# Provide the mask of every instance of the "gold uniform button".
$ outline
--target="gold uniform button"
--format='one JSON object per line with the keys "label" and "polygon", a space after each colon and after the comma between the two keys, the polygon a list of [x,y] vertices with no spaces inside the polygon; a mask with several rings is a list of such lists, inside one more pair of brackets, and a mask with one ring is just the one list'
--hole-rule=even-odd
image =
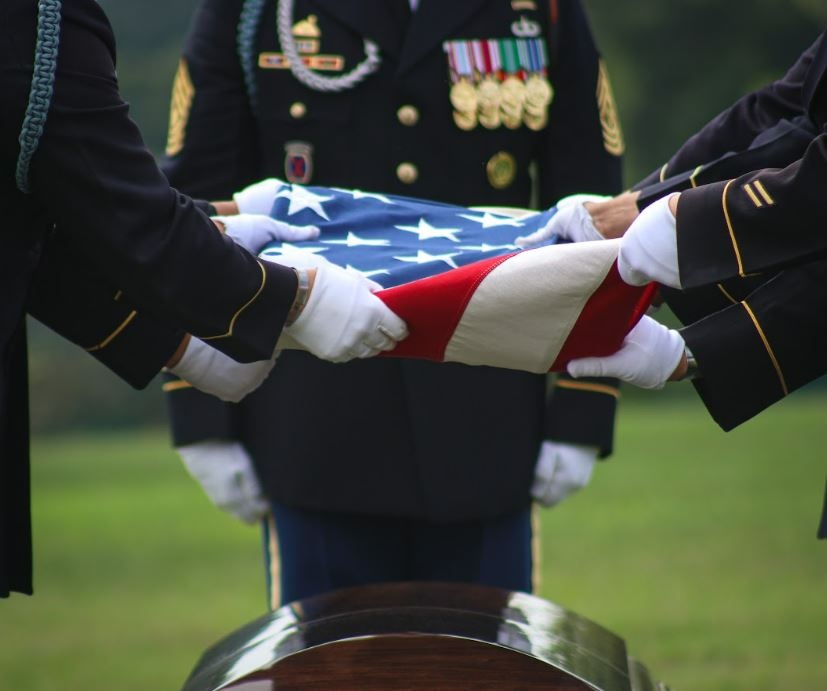
{"label": "gold uniform button", "polygon": [[517,171],[517,163],[515,157],[509,152],[501,151],[496,153],[490,158],[486,164],[486,172],[489,183],[494,189],[504,189],[510,186],[516,177]]}
{"label": "gold uniform button", "polygon": [[406,162],[398,165],[396,171],[398,179],[405,184],[412,184],[418,179],[418,169],[414,164]]}
{"label": "gold uniform button", "polygon": [[307,112],[307,108],[305,104],[301,102],[295,102],[290,106],[289,111],[290,115],[295,119],[300,119],[304,117]]}
{"label": "gold uniform button", "polygon": [[403,105],[398,109],[397,114],[398,119],[401,124],[410,127],[416,125],[419,119],[419,111],[415,106],[409,105]]}

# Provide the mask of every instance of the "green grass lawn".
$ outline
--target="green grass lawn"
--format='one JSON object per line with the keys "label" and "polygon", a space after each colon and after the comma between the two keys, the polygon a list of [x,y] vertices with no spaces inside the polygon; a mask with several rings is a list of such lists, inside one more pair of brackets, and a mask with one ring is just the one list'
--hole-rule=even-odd
{"label": "green grass lawn", "polygon": [[[624,404],[619,419],[615,457],[597,469],[590,488],[542,515],[542,579],[539,594],[595,620],[625,638],[630,650],[658,676],[680,691],[711,690],[827,689],[827,543],[814,540],[827,467],[823,451],[827,406],[825,396],[796,396],[728,435],[718,431],[695,400],[665,401],[653,395]],[[0,689],[12,691],[177,690],[203,649],[232,629],[264,612],[265,602],[257,532],[213,510],[168,448],[164,431],[91,436],[83,434],[36,440],[34,453],[35,598],[16,596],[0,603]]]}

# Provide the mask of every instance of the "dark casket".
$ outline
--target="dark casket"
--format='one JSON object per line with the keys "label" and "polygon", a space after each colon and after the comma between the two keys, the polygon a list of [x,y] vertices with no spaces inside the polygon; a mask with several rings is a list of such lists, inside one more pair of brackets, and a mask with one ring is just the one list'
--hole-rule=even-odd
{"label": "dark casket", "polygon": [[598,624],[554,604],[531,595],[475,585],[420,583],[396,583],[344,589],[289,604],[240,628],[206,651],[186,682],[182,691],[261,691],[290,690],[514,689],[630,691],[665,691],[668,687],[652,681],[646,668],[628,655],[624,641]]}

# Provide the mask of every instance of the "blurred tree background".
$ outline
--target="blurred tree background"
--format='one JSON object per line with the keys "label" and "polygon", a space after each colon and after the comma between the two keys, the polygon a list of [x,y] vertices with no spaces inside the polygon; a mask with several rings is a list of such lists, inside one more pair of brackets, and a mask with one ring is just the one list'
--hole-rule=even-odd
{"label": "blurred tree background", "polygon": [[[584,0],[598,43],[609,67],[627,143],[626,180],[630,184],[662,164],[678,144],[740,95],[782,75],[802,50],[809,45],[827,23],[827,3],[823,0],[789,0],[784,3],[756,0],[749,3],[724,3],[713,0],[638,0],[632,5],[611,0]],[[72,427],[110,427],[161,423],[165,417],[158,385],[151,385],[149,392],[135,393],[86,355],[64,343],[34,323],[31,330],[32,422],[36,432],[54,431]],[[171,83],[188,20],[197,0],[100,0],[115,28],[118,50],[118,71],[122,92],[151,149],[160,154],[164,144]]]}

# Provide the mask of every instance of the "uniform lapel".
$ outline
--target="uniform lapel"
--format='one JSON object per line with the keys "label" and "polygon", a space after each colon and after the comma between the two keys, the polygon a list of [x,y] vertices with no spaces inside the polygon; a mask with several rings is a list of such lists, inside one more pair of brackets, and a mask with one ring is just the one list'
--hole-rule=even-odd
{"label": "uniform lapel", "polygon": [[[330,15],[362,36],[370,39],[379,45],[383,52],[397,59],[401,52],[403,36],[402,30],[387,3],[383,0],[312,0],[312,5],[318,6],[322,13]],[[296,17],[293,21],[298,21],[301,17]]]}
{"label": "uniform lapel", "polygon": [[400,60],[399,73],[405,72],[426,55],[447,36],[479,10],[489,0],[420,0],[418,9],[414,12],[409,31],[405,39]]}

